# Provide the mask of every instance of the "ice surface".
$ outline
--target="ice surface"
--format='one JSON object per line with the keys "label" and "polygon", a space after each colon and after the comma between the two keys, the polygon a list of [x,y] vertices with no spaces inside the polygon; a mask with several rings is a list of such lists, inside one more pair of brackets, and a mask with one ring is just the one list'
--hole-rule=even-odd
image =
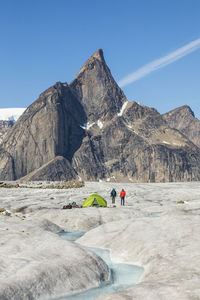
{"label": "ice surface", "polygon": [[[125,264],[115,264],[111,261],[110,256],[110,251],[105,249],[95,248],[88,248],[102,258],[106,263],[109,267],[111,271],[111,278],[107,283],[103,284],[96,288],[91,289],[87,291],[69,296],[65,296],[53,298],[55,300],[87,300],[92,300],[99,296],[103,294],[108,294],[125,289],[134,284],[138,282],[144,270],[143,268],[137,266]],[[75,241],[79,236],[83,236],[85,232],[81,231],[76,231],[72,232],[64,232],[59,235],[63,238],[70,241]]]}
{"label": "ice surface", "polygon": [[97,288],[94,288],[84,292],[77,294],[69,296],[64,296],[52,299],[55,300],[91,300],[95,299],[101,295],[109,294],[126,289],[131,286],[137,283],[141,276],[143,271],[143,269],[135,266],[122,264],[113,264],[112,269],[111,267],[112,271],[113,279],[109,282],[107,284],[101,285]]}
{"label": "ice surface", "polygon": [[8,300],[13,299],[44,299],[51,295],[59,295],[85,290],[99,285],[103,279],[108,280],[110,276],[110,271],[105,263],[93,253],[84,248],[64,240],[56,234],[61,228],[47,220],[28,221],[18,215],[11,217],[0,215],[0,232],[1,236],[0,259],[0,299]]}
{"label": "ice surface", "polygon": [[161,212],[152,212],[151,211],[150,216],[155,217],[159,217],[160,213]]}
{"label": "ice surface", "polygon": [[63,232],[60,232],[58,233],[61,238],[62,236],[62,238],[71,242],[75,242],[78,238],[82,237],[86,232],[87,231],[72,231],[66,232],[67,231]]}
{"label": "ice surface", "polygon": [[[6,216],[0,213],[0,234],[1,238],[0,257],[0,299],[37,299],[69,293],[76,293],[99,285],[102,271],[107,274],[104,265],[94,254],[89,254],[89,260],[85,261],[86,253],[86,247],[103,248],[109,249],[111,260],[117,263],[144,266],[144,271],[140,283],[113,294],[99,296],[99,300],[143,299],[154,300],[166,299],[181,300],[200,300],[200,256],[199,252],[200,246],[199,224],[200,216],[200,182],[144,184],[139,183],[93,182],[87,182],[83,188],[66,190],[21,188],[0,189],[0,207],[11,211],[11,216]],[[62,210],[63,206],[74,201],[81,206],[84,199],[96,192],[108,201],[108,208],[76,208],[69,210]],[[81,246],[61,239],[56,233],[62,230],[71,231],[89,231],[77,241]],[[110,192],[114,186],[117,192],[116,207],[112,207]],[[124,207],[121,207],[119,193],[123,187],[127,193]]]}

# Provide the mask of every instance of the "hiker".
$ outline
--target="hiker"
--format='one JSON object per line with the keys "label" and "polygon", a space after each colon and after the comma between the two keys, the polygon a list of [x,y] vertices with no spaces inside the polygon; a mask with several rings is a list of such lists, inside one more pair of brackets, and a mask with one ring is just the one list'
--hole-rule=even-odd
{"label": "hiker", "polygon": [[115,198],[117,194],[115,189],[113,188],[111,192],[112,204],[115,204]]}
{"label": "hiker", "polygon": [[121,205],[125,206],[124,205],[126,193],[124,189],[122,189],[120,193],[121,203]]}

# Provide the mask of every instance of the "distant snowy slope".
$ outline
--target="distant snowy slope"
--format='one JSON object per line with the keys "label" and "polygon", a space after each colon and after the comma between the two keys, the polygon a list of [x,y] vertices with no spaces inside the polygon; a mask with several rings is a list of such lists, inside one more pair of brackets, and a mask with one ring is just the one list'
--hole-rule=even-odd
{"label": "distant snowy slope", "polygon": [[17,121],[17,120],[22,114],[25,110],[27,108],[0,108],[0,120],[11,121]]}

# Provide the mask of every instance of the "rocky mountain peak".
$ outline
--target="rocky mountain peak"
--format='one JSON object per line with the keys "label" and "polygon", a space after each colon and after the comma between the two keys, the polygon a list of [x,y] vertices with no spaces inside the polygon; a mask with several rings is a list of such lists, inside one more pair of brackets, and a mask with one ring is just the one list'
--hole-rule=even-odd
{"label": "rocky mountain peak", "polygon": [[104,58],[103,51],[102,49],[98,49],[95,53],[94,52],[82,67],[81,67],[75,78],[75,79],[79,77],[80,75],[81,74],[90,67],[91,67],[91,64],[95,64],[95,62],[99,61],[97,62],[102,63],[100,64],[106,65],[105,59]]}
{"label": "rocky mountain peak", "polygon": [[78,73],[75,78],[75,79],[79,77],[83,72],[89,68],[91,68],[94,64],[99,62],[100,64],[105,65],[106,65],[105,59],[104,58],[103,51],[102,49],[98,49],[95,53],[93,53],[90,57],[80,69]]}
{"label": "rocky mountain peak", "polygon": [[177,115],[185,117],[195,117],[194,113],[190,107],[191,106],[185,105],[182,106],[172,110],[165,114],[163,115],[167,117],[168,116],[175,115],[173,116]]}
{"label": "rocky mountain peak", "polygon": [[192,115],[190,116],[195,117],[195,115],[191,108],[189,107],[191,106],[185,105],[179,108],[180,110],[181,111],[186,113],[184,114]]}
{"label": "rocky mountain peak", "polygon": [[195,144],[199,147],[200,147],[200,120],[198,120],[195,116],[194,112],[192,110],[188,105],[184,105],[184,106],[179,107],[164,114],[163,117],[167,122],[170,127],[178,130],[181,132]]}
{"label": "rocky mountain peak", "polygon": [[100,49],[92,55],[80,70],[75,78],[70,85],[70,87],[76,95],[87,113],[87,117],[88,121],[92,122],[100,120],[109,120],[120,111],[123,104],[127,100],[124,94],[115,81],[106,63],[103,55],[103,51]]}
{"label": "rocky mountain peak", "polygon": [[98,49],[91,57],[94,57],[105,62],[104,58],[103,51],[102,49]]}

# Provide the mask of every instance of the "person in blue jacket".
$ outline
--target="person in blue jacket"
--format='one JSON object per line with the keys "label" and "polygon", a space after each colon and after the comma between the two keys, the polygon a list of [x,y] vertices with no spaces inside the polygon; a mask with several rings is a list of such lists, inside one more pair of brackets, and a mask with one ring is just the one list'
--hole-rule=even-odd
{"label": "person in blue jacket", "polygon": [[115,204],[115,199],[117,194],[115,189],[113,188],[111,192],[112,204]]}

